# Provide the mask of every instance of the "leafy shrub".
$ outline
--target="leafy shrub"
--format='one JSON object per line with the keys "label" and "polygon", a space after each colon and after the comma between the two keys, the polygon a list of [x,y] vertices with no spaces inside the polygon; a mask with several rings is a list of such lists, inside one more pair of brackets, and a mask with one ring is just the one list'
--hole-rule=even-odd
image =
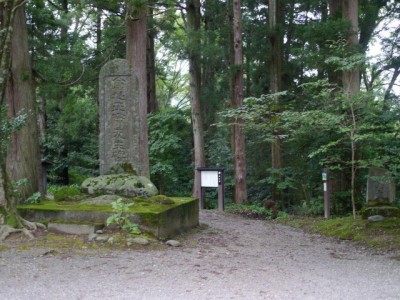
{"label": "leafy shrub", "polygon": [[160,193],[173,196],[186,196],[191,194],[193,174],[192,157],[192,133],[189,119],[185,113],[175,108],[170,108],[151,115],[148,120],[149,122],[149,144],[150,170],[152,181],[157,187]]}
{"label": "leafy shrub", "polygon": [[236,204],[236,205],[227,206],[225,211],[229,212],[242,215],[250,218],[261,219],[271,219],[273,218],[273,214],[272,210],[263,208],[259,206],[253,205],[240,204],[240,205]]}
{"label": "leafy shrub", "polygon": [[74,201],[82,199],[84,196],[81,191],[79,186],[77,185],[71,185],[65,186],[53,185],[48,188],[48,193],[52,194],[54,196],[54,200],[57,201]]}
{"label": "leafy shrub", "polygon": [[36,204],[40,203],[41,199],[41,195],[40,192],[37,192],[33,194],[25,200],[25,203],[28,204]]}
{"label": "leafy shrub", "polygon": [[112,206],[114,214],[109,217],[108,217],[106,222],[107,226],[114,225],[118,226],[118,227],[127,232],[133,234],[140,234],[141,232],[137,224],[133,223],[131,223],[127,215],[128,211],[129,213],[129,208],[134,204],[125,202],[122,198],[120,198],[116,201],[112,202]]}

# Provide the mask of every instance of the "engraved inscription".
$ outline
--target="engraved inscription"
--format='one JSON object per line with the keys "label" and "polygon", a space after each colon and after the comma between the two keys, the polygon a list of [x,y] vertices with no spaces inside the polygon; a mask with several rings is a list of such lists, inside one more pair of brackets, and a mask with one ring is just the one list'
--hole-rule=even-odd
{"label": "engraved inscription", "polygon": [[112,131],[111,138],[111,145],[112,143],[111,153],[113,160],[118,163],[122,163],[127,162],[128,158],[128,152],[127,154],[128,145],[126,135],[124,132],[124,125],[127,121],[127,115],[126,98],[127,100],[126,89],[127,83],[125,78],[119,76],[114,78],[111,82],[110,100],[112,104],[111,107],[111,116],[113,119],[114,127]]}
{"label": "engraved inscription", "polygon": [[139,104],[138,97],[138,81],[135,73],[126,60],[120,59],[115,59],[105,64],[100,71],[99,82],[99,117],[100,121],[99,144],[100,174],[108,174],[110,168],[116,164],[123,164],[127,163],[133,166],[140,174],[141,164],[139,155],[140,139],[140,131],[138,115]]}

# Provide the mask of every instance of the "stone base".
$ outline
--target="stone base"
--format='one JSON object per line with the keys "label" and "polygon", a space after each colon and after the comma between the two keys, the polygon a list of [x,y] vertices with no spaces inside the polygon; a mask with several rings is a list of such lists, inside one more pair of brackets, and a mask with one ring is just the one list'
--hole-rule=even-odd
{"label": "stone base", "polygon": [[[175,204],[154,204],[147,202],[140,202],[132,206],[128,215],[131,222],[138,224],[141,230],[153,234],[156,238],[163,239],[169,238],[184,231],[195,227],[199,225],[199,206],[198,199],[188,198],[171,198]],[[112,207],[108,206],[89,205],[78,203],[57,203],[53,201],[48,201],[34,205],[22,205],[18,206],[18,210],[21,216],[28,220],[38,222],[44,222],[50,224],[59,224],[64,223],[74,230],[73,225],[83,224],[88,226],[89,230],[95,230],[90,226],[105,224],[108,217],[113,214]]]}
{"label": "stone base", "polygon": [[388,206],[374,206],[368,207],[364,209],[361,211],[361,215],[363,219],[366,219],[371,216],[379,215],[385,217],[399,217],[400,219],[400,210],[398,207],[390,206],[386,205]]}
{"label": "stone base", "polygon": [[94,233],[98,230],[102,229],[104,226],[104,224],[97,224],[99,225],[91,224],[81,224],[61,223],[48,223],[48,229],[50,232],[54,232],[59,233],[59,232],[68,234],[79,235],[93,234]]}

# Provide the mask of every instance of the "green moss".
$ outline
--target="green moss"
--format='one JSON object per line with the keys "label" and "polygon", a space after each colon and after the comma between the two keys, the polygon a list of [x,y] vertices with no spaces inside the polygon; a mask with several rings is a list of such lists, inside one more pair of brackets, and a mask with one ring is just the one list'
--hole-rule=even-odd
{"label": "green moss", "polygon": [[341,218],[329,219],[322,222],[317,223],[313,229],[317,233],[319,233],[328,236],[335,237],[340,239],[359,240],[364,240],[366,237],[365,232],[363,229],[366,223],[359,218],[355,220],[351,217],[347,217],[345,218]]}
{"label": "green moss", "polygon": [[[59,201],[47,200],[37,204],[29,204],[19,205],[17,209],[25,209],[23,210],[31,209],[57,211],[63,210],[82,211],[113,212],[111,205],[95,205],[83,204],[79,202]],[[167,198],[172,200],[171,204],[149,203],[148,199],[138,198],[131,198],[134,204],[129,208],[129,212],[134,213],[160,213],[173,207],[176,206],[193,201],[193,198]]]}
{"label": "green moss", "polygon": [[369,222],[359,217],[355,219],[352,217],[344,217],[340,218],[323,219],[309,218],[288,218],[284,220],[277,220],[277,222],[283,223],[300,228],[312,233],[317,233],[322,235],[340,239],[353,240],[371,247],[400,250],[400,218],[386,218],[382,221],[378,222]]}
{"label": "green moss", "polygon": [[137,182],[134,184],[135,188],[144,188],[144,186],[141,182]]}
{"label": "green moss", "polygon": [[390,205],[382,205],[380,206],[373,206],[362,209],[360,213],[363,219],[366,219],[370,216],[376,215],[380,215],[386,217],[399,217],[400,219],[400,209],[397,207]]}
{"label": "green moss", "polygon": [[119,164],[116,164],[111,166],[109,172],[111,174],[115,174],[126,173],[128,174],[137,176],[137,172],[133,166],[129,163],[123,163]]}
{"label": "green moss", "polygon": [[3,225],[1,224],[2,220],[4,220],[6,218],[6,214],[7,215],[5,210],[4,207],[0,206],[0,225]]}
{"label": "green moss", "polygon": [[6,224],[11,227],[16,228],[18,228],[20,225],[20,223],[17,216],[13,214],[8,214],[6,218]]}
{"label": "green moss", "polygon": [[170,198],[164,195],[155,195],[157,196],[150,197],[148,200],[149,202],[157,204],[175,204],[175,202]]}
{"label": "green moss", "polygon": [[[49,249],[87,249],[88,245],[86,244],[81,236],[67,235],[62,235],[53,233],[49,233],[42,239],[38,240],[34,242],[35,247],[41,247]],[[26,250],[26,248],[19,248],[19,250]],[[56,252],[52,254],[57,254],[60,252],[56,251]],[[26,244],[25,247],[29,247],[29,244]]]}

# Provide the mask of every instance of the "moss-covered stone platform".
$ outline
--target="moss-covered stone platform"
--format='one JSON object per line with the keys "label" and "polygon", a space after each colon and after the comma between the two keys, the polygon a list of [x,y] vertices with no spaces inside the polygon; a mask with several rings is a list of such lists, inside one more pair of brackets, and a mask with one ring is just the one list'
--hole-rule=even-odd
{"label": "moss-covered stone platform", "polygon": [[[128,214],[129,218],[132,223],[137,223],[142,230],[150,233],[160,239],[168,238],[188,229],[198,226],[199,222],[199,206],[198,199],[188,198],[170,198],[173,203],[152,203],[145,199],[134,199]],[[48,201],[44,201],[38,204],[18,206],[18,210],[25,219],[32,221],[50,223],[95,224],[105,224],[107,219],[113,212],[111,205],[95,205],[85,204],[81,202],[71,202],[67,201],[63,202]]]}

